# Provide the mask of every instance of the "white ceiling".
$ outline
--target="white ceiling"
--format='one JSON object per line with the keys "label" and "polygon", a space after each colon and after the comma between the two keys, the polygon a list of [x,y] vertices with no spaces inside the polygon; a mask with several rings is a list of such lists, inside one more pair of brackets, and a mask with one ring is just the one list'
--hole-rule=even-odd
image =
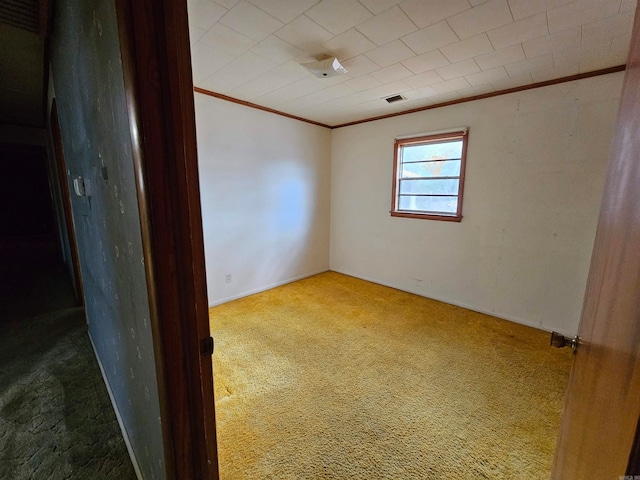
{"label": "white ceiling", "polygon": [[[625,64],[637,0],[188,0],[194,83],[198,87],[332,126],[375,116]],[[338,77],[318,79],[299,64],[314,61],[321,54],[336,55],[349,73]],[[382,98],[397,94],[407,97],[405,101],[389,104]]]}

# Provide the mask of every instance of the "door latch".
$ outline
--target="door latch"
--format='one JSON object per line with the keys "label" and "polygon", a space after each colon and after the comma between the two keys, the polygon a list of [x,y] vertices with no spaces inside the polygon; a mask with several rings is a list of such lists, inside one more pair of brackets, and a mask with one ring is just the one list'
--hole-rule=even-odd
{"label": "door latch", "polygon": [[214,342],[213,337],[209,336],[210,337],[205,338],[200,341],[200,352],[201,356],[210,356],[213,354],[214,350]]}
{"label": "door latch", "polygon": [[552,331],[551,333],[550,346],[558,348],[570,347],[575,355],[575,351],[576,352],[580,339],[577,335],[572,338],[566,337],[558,332]]}

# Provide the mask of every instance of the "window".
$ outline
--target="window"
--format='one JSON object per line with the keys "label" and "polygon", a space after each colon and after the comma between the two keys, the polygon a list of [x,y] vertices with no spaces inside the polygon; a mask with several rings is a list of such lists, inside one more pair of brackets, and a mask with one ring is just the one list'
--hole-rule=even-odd
{"label": "window", "polygon": [[465,162],[468,134],[467,130],[449,133],[395,140],[393,192],[391,215],[395,216],[454,221],[461,221]]}

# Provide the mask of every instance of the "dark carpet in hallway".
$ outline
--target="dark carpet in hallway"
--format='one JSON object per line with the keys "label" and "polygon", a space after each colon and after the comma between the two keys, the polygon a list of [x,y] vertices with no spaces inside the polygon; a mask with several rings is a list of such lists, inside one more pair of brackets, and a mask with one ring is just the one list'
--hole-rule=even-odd
{"label": "dark carpet in hallway", "polygon": [[25,479],[136,479],[135,474],[87,334],[83,308],[74,307],[73,291],[63,268],[45,246],[13,246],[1,250],[0,307],[0,479],[20,480]]}

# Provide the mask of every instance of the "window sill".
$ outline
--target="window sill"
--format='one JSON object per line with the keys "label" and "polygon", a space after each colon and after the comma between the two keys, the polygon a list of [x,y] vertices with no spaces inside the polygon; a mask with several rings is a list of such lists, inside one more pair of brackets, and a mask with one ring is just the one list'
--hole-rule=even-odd
{"label": "window sill", "polygon": [[391,211],[390,214],[393,217],[397,217],[414,218],[428,220],[434,220],[454,222],[461,222],[462,218],[462,215],[453,215],[433,214],[413,212]]}

